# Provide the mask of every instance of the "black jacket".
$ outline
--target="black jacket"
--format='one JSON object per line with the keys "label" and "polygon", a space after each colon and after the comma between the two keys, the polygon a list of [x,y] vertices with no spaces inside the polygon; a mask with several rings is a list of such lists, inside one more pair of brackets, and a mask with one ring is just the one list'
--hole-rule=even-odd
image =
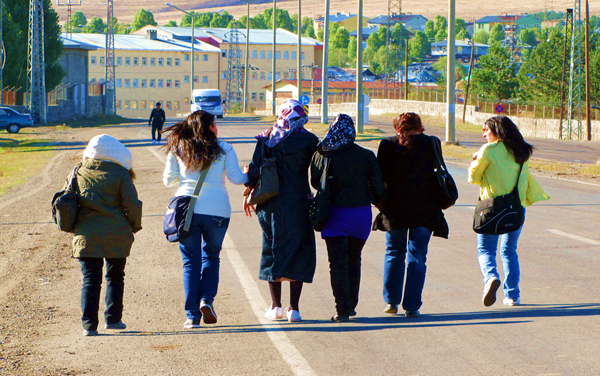
{"label": "black jacket", "polygon": [[332,203],[338,207],[359,207],[382,202],[385,198],[385,190],[380,169],[374,153],[353,143],[333,152],[325,153],[318,151],[313,155],[311,166],[311,184],[315,189],[319,189],[320,181],[323,172],[325,156],[331,159],[328,173],[332,198]]}
{"label": "black jacket", "polygon": [[434,236],[447,238],[449,230],[441,209],[436,201],[438,184],[435,172],[436,161],[432,137],[422,134],[417,134],[414,139],[410,149],[399,144],[396,136],[381,141],[377,156],[387,190],[387,195],[383,208],[386,218],[383,222],[385,229],[389,230],[422,226],[434,231]]}
{"label": "black jacket", "polygon": [[151,113],[149,120],[149,124],[156,125],[154,126],[162,127],[162,126],[166,120],[165,111],[161,107],[160,109],[154,108]]}

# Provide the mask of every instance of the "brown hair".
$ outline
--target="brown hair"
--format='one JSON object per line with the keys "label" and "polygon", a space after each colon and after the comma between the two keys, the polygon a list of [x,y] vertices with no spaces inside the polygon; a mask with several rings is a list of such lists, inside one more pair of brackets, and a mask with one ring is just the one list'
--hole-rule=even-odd
{"label": "brown hair", "polygon": [[506,116],[496,116],[486,120],[485,124],[494,136],[503,143],[515,159],[516,163],[522,164],[529,159],[533,152],[533,146],[525,141],[522,135],[513,121]]}
{"label": "brown hair", "polygon": [[418,131],[418,133],[421,133],[425,130],[423,129],[420,117],[415,113],[410,112],[406,113],[402,113],[393,120],[393,125],[396,130],[398,134],[398,143],[404,146],[410,147],[414,135],[410,134],[411,131]]}
{"label": "brown hair", "polygon": [[204,163],[211,162],[216,158],[223,153],[216,136],[209,127],[214,124],[214,115],[201,110],[192,113],[184,120],[164,130],[163,133],[167,132],[171,132],[168,136],[168,140],[165,145],[166,153],[172,152],[182,160],[188,170],[199,170]]}

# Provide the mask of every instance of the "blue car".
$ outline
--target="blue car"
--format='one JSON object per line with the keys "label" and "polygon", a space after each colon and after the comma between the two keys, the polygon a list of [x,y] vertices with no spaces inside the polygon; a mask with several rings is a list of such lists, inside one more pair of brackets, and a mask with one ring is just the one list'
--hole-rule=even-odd
{"label": "blue car", "polygon": [[33,120],[29,114],[22,114],[10,108],[4,107],[0,107],[0,129],[6,129],[10,133],[18,133],[21,128],[26,127],[33,127]]}

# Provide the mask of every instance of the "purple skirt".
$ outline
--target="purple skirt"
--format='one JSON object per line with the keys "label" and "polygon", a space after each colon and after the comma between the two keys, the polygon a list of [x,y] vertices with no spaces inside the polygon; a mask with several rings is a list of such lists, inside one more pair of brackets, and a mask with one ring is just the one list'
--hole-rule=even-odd
{"label": "purple skirt", "polygon": [[321,232],[321,238],[341,236],[350,236],[365,240],[367,240],[371,231],[372,223],[372,211],[370,205],[357,207],[337,207],[331,204],[331,214],[325,226]]}

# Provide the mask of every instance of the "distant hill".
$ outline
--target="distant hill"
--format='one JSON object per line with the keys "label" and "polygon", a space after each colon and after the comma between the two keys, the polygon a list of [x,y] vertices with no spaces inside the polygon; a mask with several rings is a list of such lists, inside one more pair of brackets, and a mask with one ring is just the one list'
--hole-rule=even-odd
{"label": "distant hill", "polygon": [[[531,0],[527,1],[517,0],[487,1],[477,0],[461,0],[456,2],[456,16],[470,21],[489,15],[533,13],[543,11],[547,0]],[[116,0],[114,4],[114,13],[120,22],[131,23],[134,15],[141,8],[152,11],[159,25],[163,25],[170,20],[174,20],[179,24],[182,13],[165,5],[165,0]],[[238,18],[246,14],[246,0],[168,0],[174,5],[186,10],[205,11],[216,11],[223,9]],[[434,19],[436,15],[448,16],[448,0],[404,0],[403,5],[403,12],[415,14],[420,14],[429,19]],[[81,11],[85,14],[88,20],[95,16],[106,19],[106,6],[95,0],[82,0],[83,5],[78,7],[72,7],[72,12]],[[364,15],[371,18],[381,14],[387,14],[387,0],[364,0]],[[324,13],[324,0],[302,0],[302,16],[313,17]],[[347,12],[356,13],[357,0],[331,0],[330,13]],[[272,6],[272,0],[251,0],[250,15],[253,16]],[[297,0],[277,0],[277,7],[288,10],[292,14],[297,14]],[[573,7],[573,1],[552,0],[552,10],[561,11]],[[590,1],[590,14],[600,15],[600,1]],[[61,22],[65,22],[67,15],[67,8],[63,6],[59,7],[53,2],[54,6],[61,18]]]}

